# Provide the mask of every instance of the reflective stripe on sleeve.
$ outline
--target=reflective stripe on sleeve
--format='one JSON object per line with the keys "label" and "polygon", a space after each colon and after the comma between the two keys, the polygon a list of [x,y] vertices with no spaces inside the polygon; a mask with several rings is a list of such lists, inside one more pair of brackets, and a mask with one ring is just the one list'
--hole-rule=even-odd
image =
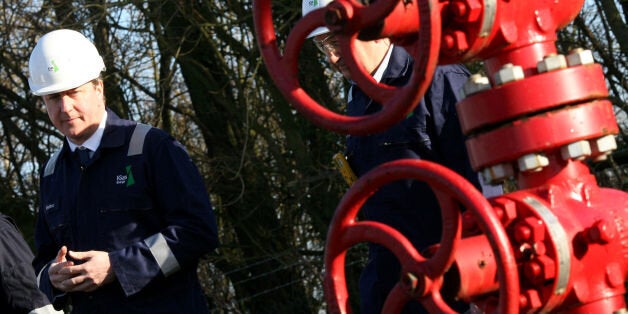
{"label": "reflective stripe on sleeve", "polygon": [[62,314],[65,312],[55,310],[53,306],[49,304],[48,305],[35,309],[29,312],[28,314],[51,314],[55,313],[58,314]]}
{"label": "reflective stripe on sleeve", "polygon": [[149,248],[153,256],[157,262],[163,274],[167,277],[180,269],[179,263],[167,243],[164,237],[161,233],[157,233],[144,240],[144,242]]}
{"label": "reflective stripe on sleeve", "polygon": [[43,274],[44,270],[46,270],[49,266],[47,265],[43,267],[37,275],[37,279],[36,277],[37,282],[37,286],[40,287],[41,287],[40,281],[41,279],[41,275]]}

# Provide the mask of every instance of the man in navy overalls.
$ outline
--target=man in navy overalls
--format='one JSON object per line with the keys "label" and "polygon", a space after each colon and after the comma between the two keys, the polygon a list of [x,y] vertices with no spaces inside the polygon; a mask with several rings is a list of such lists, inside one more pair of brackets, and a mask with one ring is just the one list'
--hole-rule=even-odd
{"label": "man in navy overalls", "polygon": [[[348,136],[345,154],[352,169],[358,177],[381,164],[398,159],[409,158],[428,160],[448,167],[466,178],[489,197],[501,194],[501,187],[481,185],[478,175],[471,168],[454,104],[459,101],[458,92],[469,77],[469,71],[462,65],[445,65],[436,68],[431,84],[424,97],[411,114],[402,121],[382,132],[364,136]],[[395,228],[407,237],[419,251],[439,242],[442,231],[439,205],[432,191],[427,184],[413,180],[400,180],[384,186],[368,199],[361,210],[367,220],[382,222]],[[414,60],[403,48],[392,44],[388,38],[368,41],[355,40],[353,47],[357,62],[378,82],[393,86],[402,86],[408,82],[412,74]],[[369,242],[369,257],[360,279],[360,293],[361,313],[380,313],[388,293],[400,279],[400,264],[394,255],[383,246]],[[351,75],[339,51],[334,34],[323,26],[309,34],[318,48],[325,54],[330,65],[351,81]],[[372,114],[381,110],[381,105],[376,103],[356,85],[352,83],[348,96],[347,115],[352,116],[362,116]],[[303,0],[303,16],[315,9],[326,6],[331,0],[317,1]],[[417,302],[409,302],[404,309],[404,313],[426,312]]]}

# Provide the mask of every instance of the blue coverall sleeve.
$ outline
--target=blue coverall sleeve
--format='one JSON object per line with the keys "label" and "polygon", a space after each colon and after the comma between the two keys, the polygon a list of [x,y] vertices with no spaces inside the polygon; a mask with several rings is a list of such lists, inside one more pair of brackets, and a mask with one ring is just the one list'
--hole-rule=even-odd
{"label": "blue coverall sleeve", "polygon": [[156,206],[165,226],[160,231],[148,236],[143,240],[109,254],[113,269],[125,294],[130,296],[140,291],[150,283],[175,274],[182,269],[195,268],[200,258],[217,247],[218,241],[216,222],[206,189],[198,170],[181,144],[168,137],[155,136],[151,130],[144,146],[149,174],[149,180]]}
{"label": "blue coverall sleeve", "polygon": [[432,141],[438,143],[435,148],[441,159],[446,166],[455,170],[459,173],[468,178],[473,177],[471,167],[467,159],[467,153],[465,145],[465,139],[460,127],[456,110],[456,104],[459,99],[457,92],[463,85],[468,78],[468,72],[463,67],[455,65],[448,65],[450,66],[439,67],[435,73],[429,90],[425,97],[433,115],[434,128],[436,139]]}
{"label": "blue coverall sleeve", "polygon": [[428,102],[431,106],[438,145],[435,148],[446,166],[454,170],[465,177],[486,195],[491,196],[501,194],[501,186],[491,186],[484,183],[476,172],[471,168],[465,144],[465,137],[462,132],[456,108],[456,103],[460,101],[459,92],[469,77],[469,73],[466,68],[461,65],[450,65],[437,68],[433,78],[433,82],[428,92],[425,97],[428,98]]}

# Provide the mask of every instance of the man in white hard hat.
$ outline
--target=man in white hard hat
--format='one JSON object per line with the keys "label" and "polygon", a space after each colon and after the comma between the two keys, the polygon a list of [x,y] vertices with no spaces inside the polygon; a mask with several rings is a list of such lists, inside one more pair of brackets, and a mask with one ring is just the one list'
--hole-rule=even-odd
{"label": "man in white hard hat", "polygon": [[[437,66],[430,88],[421,101],[407,118],[383,132],[366,136],[348,136],[345,154],[352,169],[358,177],[385,162],[403,158],[425,159],[447,166],[465,177],[488,196],[501,194],[501,187],[481,186],[478,175],[471,168],[455,108],[458,99],[457,92],[467,80],[469,73],[465,67],[460,65]],[[440,207],[432,191],[426,184],[412,180],[403,180],[386,185],[369,198],[361,210],[366,219],[385,223],[402,232],[420,251],[440,241],[441,231]],[[387,38],[368,41],[357,40],[354,44],[356,60],[376,81],[394,86],[402,86],[409,80],[413,69],[413,59],[403,48],[395,45]],[[377,244],[369,243],[369,258],[360,278],[360,297],[361,313],[380,313],[387,296],[400,277],[400,266],[395,256],[386,248]],[[374,102],[355,84],[340,52],[335,35],[325,27],[319,27],[309,35],[320,50],[324,53],[332,67],[352,82],[348,95],[347,115],[352,116],[361,116],[375,113],[381,109],[381,105]],[[302,12],[304,16],[314,10],[328,5],[332,0],[302,0]],[[403,313],[422,313],[426,311],[416,302],[409,302],[404,309]],[[452,304],[459,312],[467,309],[465,304]]]}
{"label": "man in white hard hat", "polygon": [[32,264],[38,273],[39,287],[50,299],[58,310],[71,302],[73,313],[208,313],[205,297],[198,281],[196,270],[199,258],[218,246],[216,223],[203,180],[182,145],[160,129],[122,119],[106,108],[103,83],[100,74],[104,69],[104,63],[96,48],[84,35],[72,30],[63,29],[50,32],[41,37],[32,52],[29,63],[29,84],[32,92],[42,97],[52,123],[65,137],[62,148],[51,157],[41,173],[40,188],[41,201],[35,236],[37,254]]}

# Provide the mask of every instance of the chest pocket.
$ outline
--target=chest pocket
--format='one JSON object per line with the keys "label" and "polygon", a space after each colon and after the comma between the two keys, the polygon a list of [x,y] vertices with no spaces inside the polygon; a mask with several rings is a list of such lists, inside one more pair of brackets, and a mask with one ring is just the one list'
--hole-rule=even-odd
{"label": "chest pocket", "polygon": [[68,211],[61,210],[61,204],[57,203],[48,206],[54,206],[49,209],[45,211],[45,218],[48,225],[49,230],[52,235],[57,243],[71,243],[71,239],[70,224],[68,215]]}

